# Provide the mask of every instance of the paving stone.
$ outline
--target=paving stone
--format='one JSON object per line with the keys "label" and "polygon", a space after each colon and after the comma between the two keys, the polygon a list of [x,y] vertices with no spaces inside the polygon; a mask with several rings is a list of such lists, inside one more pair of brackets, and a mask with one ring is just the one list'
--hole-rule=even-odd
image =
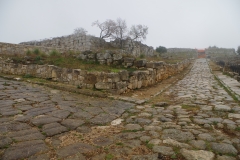
{"label": "paving stone", "polygon": [[228,116],[228,118],[233,118],[240,119],[240,114],[229,113]]}
{"label": "paving stone", "polygon": [[216,160],[237,160],[235,159],[237,158],[228,156],[224,155],[220,155],[222,156],[218,155],[217,156]]}
{"label": "paving stone", "polygon": [[130,160],[159,160],[158,155],[159,154],[153,154],[149,155],[136,155],[132,156],[132,159]]}
{"label": "paving stone", "polygon": [[163,143],[166,144],[176,147],[189,149],[192,148],[191,146],[185,143],[181,143],[175,140],[171,139],[167,139],[163,140]]}
{"label": "paving stone", "polygon": [[216,141],[216,139],[214,137],[207,133],[203,133],[198,135],[198,139],[199,139],[207,141]]}
{"label": "paving stone", "polygon": [[162,140],[158,139],[151,139],[148,143],[150,144],[157,145],[161,144],[162,142]]}
{"label": "paving stone", "polygon": [[87,144],[79,142],[77,143],[76,143],[63,147],[59,149],[57,149],[56,154],[57,154],[59,158],[64,158],[70,156],[75,155],[79,153],[86,153],[92,151],[96,149],[94,146]]}
{"label": "paving stone", "polygon": [[203,150],[206,149],[206,145],[205,141],[201,140],[191,140],[190,143],[193,147],[199,149]]}
{"label": "paving stone", "polygon": [[219,111],[230,111],[231,109],[229,106],[225,105],[215,105],[214,110]]}
{"label": "paving stone", "polygon": [[150,140],[152,138],[149,136],[144,136],[140,137],[140,139],[142,142],[146,142]]}
{"label": "paving stone", "polygon": [[69,111],[63,110],[57,110],[50,112],[47,114],[58,118],[63,119],[67,118],[70,113]]}
{"label": "paving stone", "polygon": [[191,132],[184,132],[180,130],[174,129],[166,129],[162,131],[162,135],[161,137],[162,139],[166,139],[170,138],[175,140],[177,141],[184,142],[189,140],[193,140],[195,138]]}
{"label": "paving stone", "polygon": [[209,124],[213,123],[209,120],[203,119],[195,118],[193,119],[194,123],[199,124]]}
{"label": "paving stone", "polygon": [[49,155],[45,153],[45,154],[36,155],[29,158],[27,159],[30,160],[50,160],[50,156]]}
{"label": "paving stone", "polygon": [[22,130],[29,129],[32,127],[25,123],[21,123],[15,122],[13,123],[2,124],[2,126],[0,123],[0,133],[2,134],[8,132],[14,131],[18,131]]}
{"label": "paving stone", "polygon": [[9,133],[8,136],[15,140],[16,141],[20,142],[21,141],[37,140],[40,140],[45,139],[45,136],[40,133],[37,129],[32,128],[32,129],[21,130],[19,131]]}
{"label": "paving stone", "polygon": [[92,119],[90,118],[95,117],[89,113],[85,111],[79,111],[73,114],[74,119],[75,118],[86,119]]}
{"label": "paving stone", "polygon": [[163,155],[172,156],[170,155],[175,155],[175,154],[172,148],[171,147],[161,146],[153,146],[153,151],[157,153],[159,153]]}
{"label": "paving stone", "polygon": [[96,124],[102,124],[100,125],[108,123],[114,120],[115,118],[116,120],[116,116],[111,115],[104,113],[102,113],[93,118],[89,120],[91,123]]}
{"label": "paving stone", "polygon": [[42,116],[38,116],[31,120],[32,123],[37,126],[41,126],[42,125],[51,123],[55,122],[59,122],[62,120],[58,118],[45,115],[40,115]]}
{"label": "paving stone", "polygon": [[61,134],[60,133],[68,131],[68,130],[67,128],[63,126],[58,123],[54,122],[56,123],[45,124],[47,125],[42,126],[42,132],[48,136],[52,136],[57,134]]}
{"label": "paving stone", "polygon": [[211,142],[213,143],[210,143],[212,150],[218,153],[227,154],[232,154],[236,155],[238,151],[236,149],[233,145],[224,143],[217,143]]}
{"label": "paving stone", "polygon": [[0,136],[0,149],[3,148],[7,148],[8,146],[8,145],[12,143],[12,139],[8,137],[4,136]]}
{"label": "paving stone", "polygon": [[83,109],[94,116],[98,115],[99,114],[105,112],[99,107],[87,107]]}
{"label": "paving stone", "polygon": [[25,112],[25,114],[33,116],[41,115],[45,113],[47,113],[58,109],[54,107],[49,107],[51,108],[47,107],[41,107],[39,108],[34,108],[29,110]]}
{"label": "paving stone", "polygon": [[193,150],[181,149],[180,152],[186,160],[214,160],[214,155],[215,157],[214,153],[213,153],[209,151],[198,150],[198,151]]}
{"label": "paving stone", "polygon": [[77,128],[76,131],[82,133],[87,133],[91,132],[91,128],[86,126],[81,126]]}
{"label": "paving stone", "polygon": [[128,141],[123,141],[125,147],[126,146],[132,148],[136,148],[140,146],[141,145],[141,141],[139,140],[126,140]]}
{"label": "paving stone", "polygon": [[5,160],[9,160],[22,159],[27,158],[40,152],[44,152],[48,151],[48,148],[42,140],[32,140],[34,141],[29,141],[17,143],[6,149],[6,150],[3,155],[2,159]]}
{"label": "paving stone", "polygon": [[126,130],[139,130],[143,128],[138,124],[127,124],[125,127]]}
{"label": "paving stone", "polygon": [[76,119],[66,119],[62,121],[61,124],[66,127],[73,130],[74,129],[75,129],[86,122],[82,121],[84,120]]}

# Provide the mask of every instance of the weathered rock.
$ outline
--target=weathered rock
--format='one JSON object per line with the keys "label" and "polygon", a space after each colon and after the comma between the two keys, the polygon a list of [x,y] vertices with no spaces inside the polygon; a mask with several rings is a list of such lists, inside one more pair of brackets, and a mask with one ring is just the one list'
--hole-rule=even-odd
{"label": "weathered rock", "polygon": [[175,154],[172,148],[171,147],[161,146],[153,146],[153,151],[157,153],[159,153],[163,155],[172,156],[170,155],[175,155]]}
{"label": "weathered rock", "polygon": [[139,130],[143,128],[138,124],[127,124],[125,127],[126,130]]}
{"label": "weathered rock", "polygon": [[215,106],[214,110],[219,111],[230,111],[231,109],[229,106],[225,105],[215,105]]}
{"label": "weathered rock", "polygon": [[209,134],[207,133],[201,133],[203,134],[199,134],[198,137],[199,139],[207,141],[216,141],[216,139]]}
{"label": "weathered rock", "polygon": [[48,148],[42,140],[35,140],[31,141],[21,142],[14,145],[9,148],[7,148],[3,155],[2,159],[4,160],[8,160],[23,159],[31,156],[35,154],[40,152],[44,152],[48,151]]}
{"label": "weathered rock", "polygon": [[74,129],[85,123],[83,120],[77,119],[66,119],[62,121],[61,124],[66,127],[70,129]]}
{"label": "weathered rock", "polygon": [[190,149],[191,147],[191,146],[185,143],[181,143],[175,140],[171,139],[167,139],[163,140],[163,143],[166,144],[176,147]]}
{"label": "weathered rock", "polygon": [[180,152],[183,156],[185,158],[188,160],[214,160],[214,155],[215,157],[214,153],[213,153],[209,151],[199,150],[197,151],[193,150],[181,149]]}
{"label": "weathered rock", "polygon": [[227,154],[234,154],[236,155],[238,151],[236,149],[233,145],[224,143],[217,143],[211,142],[213,143],[210,143],[212,150],[218,153]]}
{"label": "weathered rock", "polygon": [[177,141],[184,142],[188,140],[193,140],[194,138],[193,134],[190,132],[184,132],[180,130],[174,129],[166,129],[164,130],[163,130],[161,138],[164,139],[169,139],[169,138],[173,139]]}
{"label": "weathered rock", "polygon": [[206,149],[206,145],[205,141],[201,140],[193,140],[189,142],[191,143],[190,144],[194,147],[198,149],[202,149],[202,150]]}
{"label": "weathered rock", "polygon": [[92,151],[96,148],[95,147],[88,144],[77,142],[79,143],[75,143],[64,147],[57,150],[56,153],[57,154],[59,158],[64,158],[70,156],[75,155],[79,153],[86,153],[90,151]]}

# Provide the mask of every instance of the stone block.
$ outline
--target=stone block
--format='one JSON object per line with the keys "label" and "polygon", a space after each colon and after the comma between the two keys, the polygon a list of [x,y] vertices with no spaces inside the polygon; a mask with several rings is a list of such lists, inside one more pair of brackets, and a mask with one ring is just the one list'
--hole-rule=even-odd
{"label": "stone block", "polygon": [[145,67],[146,66],[147,60],[145,59],[141,59],[143,60],[138,60],[134,62],[134,66],[138,67],[136,68]]}
{"label": "stone block", "polygon": [[129,80],[129,74],[127,70],[123,70],[119,72],[119,73],[121,80],[125,81]]}
{"label": "stone block", "polygon": [[109,90],[107,89],[112,89],[112,83],[110,82],[99,82],[95,84],[95,88],[98,89],[104,89]]}
{"label": "stone block", "polygon": [[122,59],[123,58],[121,54],[120,53],[116,53],[114,54],[113,55],[113,59],[114,61],[118,61]]}
{"label": "stone block", "polygon": [[125,82],[117,82],[116,85],[116,89],[122,89],[127,87],[127,83]]}

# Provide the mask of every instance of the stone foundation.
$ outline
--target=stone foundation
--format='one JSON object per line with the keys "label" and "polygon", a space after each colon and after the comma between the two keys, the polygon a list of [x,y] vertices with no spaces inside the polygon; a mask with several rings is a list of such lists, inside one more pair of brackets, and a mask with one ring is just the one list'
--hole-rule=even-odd
{"label": "stone foundation", "polygon": [[185,60],[180,63],[174,64],[167,64],[163,62],[156,62],[134,61],[130,64],[141,66],[141,70],[137,70],[132,72],[126,71],[128,70],[123,70],[117,73],[95,72],[89,72],[85,70],[77,69],[72,69],[62,68],[52,65],[47,65],[29,64],[27,65],[11,63],[0,61],[0,71],[1,73],[17,75],[29,75],[40,78],[47,79],[64,83],[75,85],[81,88],[88,88],[92,89],[94,88],[102,90],[108,90],[109,92],[116,93],[120,94],[132,90],[150,86],[180,72],[190,64],[191,60]]}

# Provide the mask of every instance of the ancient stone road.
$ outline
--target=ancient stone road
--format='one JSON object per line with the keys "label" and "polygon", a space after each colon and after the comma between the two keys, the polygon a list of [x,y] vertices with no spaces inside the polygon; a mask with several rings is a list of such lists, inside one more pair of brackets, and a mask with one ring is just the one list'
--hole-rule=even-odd
{"label": "ancient stone road", "polygon": [[240,151],[240,107],[224,89],[220,86],[211,73],[206,60],[198,58],[189,74],[168,90],[164,94],[173,95],[172,103],[166,106],[164,103],[139,105],[126,102],[108,99],[89,97],[51,89],[45,87],[32,85],[27,83],[0,79],[0,158],[5,160],[14,159],[82,159],[91,159],[95,160],[100,159],[115,159],[154,160],[168,158],[176,158],[192,160],[194,159],[211,160],[215,159],[222,160],[230,160],[239,159]]}

